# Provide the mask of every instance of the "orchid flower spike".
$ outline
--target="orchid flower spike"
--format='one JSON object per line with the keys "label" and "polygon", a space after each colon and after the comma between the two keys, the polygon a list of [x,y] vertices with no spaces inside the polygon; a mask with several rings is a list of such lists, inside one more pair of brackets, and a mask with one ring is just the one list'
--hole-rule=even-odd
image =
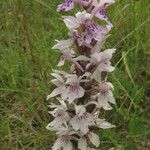
{"label": "orchid flower spike", "polygon": [[[51,48],[60,51],[60,59],[57,66],[60,69],[56,70],[52,70],[51,76],[54,78],[50,81],[55,87],[46,98],[50,101],[49,109],[50,109],[49,113],[53,118],[46,128],[52,131],[56,131],[57,139],[51,149],[54,150],[71,150],[75,149],[84,150],[94,150],[99,149],[100,143],[100,138],[98,133],[98,129],[108,129],[116,127],[105,120],[104,116],[101,116],[101,111],[107,111],[111,110],[116,103],[113,93],[114,88],[112,84],[107,79],[107,74],[112,72],[115,68],[111,62],[112,57],[116,50],[115,48],[108,49],[104,49],[104,45],[107,38],[110,35],[109,32],[113,26],[108,17],[107,12],[107,7],[113,4],[116,0],[65,0],[60,4],[58,6],[57,11],[69,11],[73,9],[76,4],[82,6],[85,11],[78,12],[73,16],[62,16],[64,22],[69,31],[68,35],[69,39],[57,41],[56,39],[56,44]],[[71,66],[67,72],[61,70],[65,63]],[[99,24],[96,18],[102,20],[103,24]]]}

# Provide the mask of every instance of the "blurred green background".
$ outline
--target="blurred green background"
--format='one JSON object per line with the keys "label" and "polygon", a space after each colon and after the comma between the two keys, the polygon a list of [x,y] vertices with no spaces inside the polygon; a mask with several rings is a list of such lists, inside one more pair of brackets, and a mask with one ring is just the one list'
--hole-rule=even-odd
{"label": "blurred green background", "polygon": [[[50,76],[51,71],[56,65],[59,58],[59,53],[51,48],[54,44],[56,39],[67,39],[67,31],[61,19],[62,14],[68,15],[68,13],[56,13],[56,7],[62,0],[0,0],[0,113],[0,150],[49,150],[56,138],[55,133],[47,131],[45,128],[52,118],[48,115],[47,110],[48,103],[45,99],[47,95],[51,91]],[[110,17],[114,25],[111,35],[107,40],[106,44],[106,48],[116,47],[117,51],[113,58],[113,63],[117,68],[110,77],[110,81],[112,81],[115,87],[114,93],[117,103],[113,110],[103,114],[108,120],[117,126],[115,129],[107,130],[100,130],[99,133],[101,142],[99,150],[107,150],[111,148],[111,150],[150,150],[150,62],[150,0],[118,0],[115,5],[111,6],[109,10]],[[78,11],[77,6],[74,12],[69,12],[70,15]]]}

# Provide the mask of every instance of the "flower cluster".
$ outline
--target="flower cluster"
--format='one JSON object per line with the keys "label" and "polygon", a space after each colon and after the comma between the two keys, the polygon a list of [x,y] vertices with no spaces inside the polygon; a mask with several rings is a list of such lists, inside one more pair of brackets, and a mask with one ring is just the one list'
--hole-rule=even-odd
{"label": "flower cluster", "polygon": [[[62,17],[65,24],[69,31],[69,39],[65,40],[58,41],[52,48],[59,50],[61,54],[59,63],[58,64],[58,68],[64,65],[67,60],[72,63],[70,71],[68,72],[57,70],[55,70],[50,74],[55,78],[50,81],[57,87],[47,96],[47,99],[56,98],[57,100],[57,104],[51,103],[49,112],[55,119],[47,125],[47,129],[52,130],[57,132],[58,138],[54,144],[51,150],[71,150],[75,149],[86,150],[93,150],[99,147],[100,142],[99,137],[94,131],[99,128],[100,129],[106,129],[115,127],[115,126],[106,121],[103,117],[102,119],[100,112],[112,109],[112,104],[115,104],[115,100],[113,96],[113,85],[109,82],[108,82],[106,77],[107,73],[111,72],[115,69],[111,64],[111,59],[114,52],[115,54],[115,49],[104,49],[103,46],[106,40],[109,35],[109,32],[113,26],[109,19],[107,15],[106,8],[115,2],[114,0],[64,0],[64,2],[58,6],[57,11],[68,11],[74,8],[75,4],[81,5],[84,11],[76,13],[75,16],[64,16]],[[102,26],[98,24],[98,18],[102,22]]]}

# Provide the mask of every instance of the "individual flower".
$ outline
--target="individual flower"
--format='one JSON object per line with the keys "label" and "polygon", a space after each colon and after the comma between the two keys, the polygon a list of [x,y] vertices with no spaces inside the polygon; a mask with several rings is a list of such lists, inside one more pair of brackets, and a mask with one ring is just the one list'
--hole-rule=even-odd
{"label": "individual flower", "polygon": [[[65,60],[67,60],[72,61],[70,62],[77,63],[73,61],[75,60],[73,59],[75,56],[75,54],[73,50],[67,50],[69,49],[65,50],[60,49],[61,55],[60,60],[58,64],[58,67],[63,66],[65,62]],[[81,67],[81,66],[80,65],[80,67]],[[82,70],[83,70],[83,69],[82,68]]]}
{"label": "individual flower", "polygon": [[77,66],[77,68],[79,68],[82,72],[84,71],[82,67],[82,66],[77,62],[81,60],[83,61],[87,61],[90,59],[86,59],[88,58],[82,55],[78,56],[77,57],[74,51],[72,50],[74,49],[69,48],[72,46],[72,42],[74,42],[70,39],[66,40],[60,41],[57,41],[57,44],[53,46],[53,49],[59,49],[61,53],[60,61],[59,62],[57,66],[59,67],[64,65],[65,61],[67,60],[71,62]]}
{"label": "individual flower", "polygon": [[52,83],[58,87],[52,91],[50,95],[47,96],[47,100],[50,98],[54,97],[58,95],[62,94],[62,92],[66,89],[65,85],[65,81],[64,78],[65,74],[61,74],[60,72],[54,72],[56,73],[51,73],[52,76],[56,78],[56,79],[51,80]]}
{"label": "individual flower", "polygon": [[94,121],[93,115],[87,112],[85,107],[82,105],[78,105],[80,106],[75,106],[76,115],[70,120],[70,123],[75,131],[81,130],[80,131],[84,134],[86,134],[89,130],[89,128],[88,127],[92,125],[93,125]]}
{"label": "individual flower", "polygon": [[[82,45],[89,47],[90,47],[90,43],[94,40],[99,42],[103,42],[106,38],[109,30],[105,27],[103,27],[94,22],[92,19],[93,16],[85,11],[81,12],[78,12],[76,15],[76,17],[70,16],[64,16],[64,21],[69,30],[74,34],[76,35],[72,37],[75,39],[73,40],[77,40],[80,47]],[[77,30],[80,26],[82,30],[79,33]]]}
{"label": "individual flower", "polygon": [[74,7],[74,3],[77,3],[83,6],[87,6],[88,4],[89,3],[85,0],[64,0],[64,2],[63,3],[58,5],[57,10],[58,11],[62,10],[69,11],[73,9]]}
{"label": "individual flower", "polygon": [[52,82],[53,83],[57,86],[57,88],[53,90],[51,94],[47,96],[47,99],[60,95],[63,100],[66,100],[71,104],[75,99],[80,98],[84,96],[85,91],[80,85],[80,83],[89,81],[81,78],[83,78],[84,77],[88,75],[86,74],[82,75],[84,76],[77,77],[77,75],[75,74],[67,74],[64,78],[60,75],[56,73],[53,73],[55,74],[51,74],[57,79],[53,79]]}
{"label": "individual flower", "polygon": [[109,103],[115,104],[116,103],[114,98],[113,95],[112,91],[113,89],[113,85],[109,82],[103,82],[105,83],[101,83],[99,86],[99,92],[95,97],[97,98],[98,102],[98,107],[101,108],[101,107],[106,110],[112,109],[112,108]]}
{"label": "individual flower", "polygon": [[72,134],[74,134],[74,132],[69,130],[68,128],[60,128],[57,134],[59,135],[58,139],[56,140],[52,148],[52,150],[61,150],[63,147],[63,150],[72,150],[73,148],[72,142],[71,141],[73,138]]}
{"label": "individual flower", "polygon": [[85,25],[87,22],[88,21],[92,19],[92,15],[86,12],[87,11],[81,11],[83,12],[79,12],[74,16],[76,17],[72,16],[63,16],[64,22],[68,29],[70,30],[74,30],[80,27],[80,25],[83,25],[81,24]]}
{"label": "individual flower", "polygon": [[100,143],[100,140],[98,135],[93,132],[90,131],[88,132],[87,133],[85,136],[81,136],[79,140],[78,141],[78,148],[81,150],[89,150],[90,148],[88,146],[87,142],[88,138],[89,140],[94,146],[98,147]]}
{"label": "individual flower", "polygon": [[87,69],[91,66],[95,66],[96,69],[95,70],[93,73],[93,77],[96,81],[100,83],[101,81],[101,76],[100,78],[101,72],[111,72],[115,69],[112,65],[111,67],[111,63],[110,61],[114,52],[117,50],[115,49],[108,49],[102,52],[95,51],[92,55],[91,53],[91,57],[90,62],[91,63],[87,64],[86,69]]}
{"label": "individual flower", "polygon": [[67,107],[64,101],[60,100],[58,101],[62,104],[60,105],[51,104],[49,107],[55,110],[48,112],[53,115],[54,118],[55,116],[55,119],[47,125],[47,129],[51,129],[50,130],[53,128],[57,128],[61,126],[63,124],[67,122],[70,118],[70,117],[67,111]]}
{"label": "individual flower", "polygon": [[116,49],[108,49],[104,51],[103,52],[95,53],[91,55],[91,63],[95,64],[97,65],[97,69],[101,71],[101,72],[105,71],[107,72],[111,72],[115,69],[113,68],[115,67],[111,66],[111,62],[110,61],[112,57],[113,53],[115,53]]}
{"label": "individual flower", "polygon": [[93,3],[94,9],[92,10],[92,14],[99,18],[100,19],[106,21],[107,25],[107,27],[109,30],[114,26],[112,24],[109,20],[109,19],[107,15],[106,8],[110,5],[116,2],[114,1],[116,0],[99,0],[101,1],[94,0]]}
{"label": "individual flower", "polygon": [[64,91],[62,91],[62,97],[63,99],[67,99],[69,103],[72,103],[75,99],[80,98],[84,96],[85,91],[80,85],[80,83],[84,82],[84,80],[82,80],[82,77],[77,77],[77,76],[76,74],[72,74],[67,76],[66,87]]}
{"label": "individual flower", "polygon": [[91,43],[93,38],[94,40],[99,42],[103,42],[103,41],[105,38],[108,32],[108,29],[97,24],[98,23],[92,22],[90,22],[85,25],[86,29],[85,33],[86,31],[86,37],[85,38],[90,40],[86,43]]}

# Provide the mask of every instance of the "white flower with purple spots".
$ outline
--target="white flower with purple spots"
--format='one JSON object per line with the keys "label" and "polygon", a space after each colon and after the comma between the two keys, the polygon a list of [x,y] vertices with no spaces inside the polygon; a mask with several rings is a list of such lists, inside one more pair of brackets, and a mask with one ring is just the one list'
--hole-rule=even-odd
{"label": "white flower with purple spots", "polygon": [[72,134],[74,134],[74,132],[69,130],[68,128],[60,128],[58,132],[57,133],[59,137],[58,138],[55,142],[52,148],[52,150],[61,150],[63,147],[63,150],[72,150],[73,148],[72,142],[71,141],[73,138]]}
{"label": "white flower with purple spots", "polygon": [[68,121],[69,121],[70,117],[67,111],[67,106],[64,101],[60,100],[58,101],[62,104],[60,105],[51,104],[49,107],[52,109],[54,109],[53,111],[49,111],[50,114],[54,116],[52,117],[55,117],[55,119],[47,125],[47,129],[51,130],[51,129],[60,127],[60,126]]}
{"label": "white flower with purple spots", "polygon": [[[91,59],[89,64],[88,64],[86,68],[88,69],[91,65],[96,66],[95,72],[93,74],[94,78],[97,82],[101,82],[101,77],[100,79],[101,72],[112,72],[115,68],[112,66],[110,61],[112,57],[113,53],[115,53],[116,49],[108,49],[102,52],[95,51],[92,55],[91,53]],[[99,80],[98,78],[99,75]]]}
{"label": "white flower with purple spots", "polygon": [[98,69],[102,71],[112,72],[115,68],[112,66],[111,67],[111,62],[110,61],[112,57],[113,53],[115,53],[116,49],[108,49],[102,52],[100,52],[100,57],[99,58],[97,57],[98,55],[95,57],[93,53],[93,56],[97,59],[98,63]]}
{"label": "white flower with purple spots", "polygon": [[76,99],[80,98],[84,96],[85,91],[80,85],[80,83],[88,82],[89,81],[81,78],[89,76],[88,72],[87,74],[86,72],[83,76],[77,77],[77,75],[75,74],[68,74],[64,76],[61,75],[56,73],[51,74],[57,79],[53,79],[52,82],[53,83],[57,86],[57,88],[53,90],[51,94],[47,96],[47,99],[60,95],[63,100],[67,100],[70,104]]}
{"label": "white flower with purple spots", "polygon": [[86,31],[84,32],[86,32],[86,36],[88,36],[85,38],[89,39],[89,42],[87,43],[91,43],[92,39],[97,40],[95,41],[101,42],[105,39],[107,34],[108,34],[108,29],[97,24],[97,23],[89,21],[85,26],[86,27]]}
{"label": "white flower with purple spots", "polygon": [[61,53],[60,61],[59,61],[57,66],[59,67],[64,65],[66,60],[70,61],[71,62],[76,65],[76,67],[80,69],[82,72],[84,71],[82,67],[82,66],[77,62],[81,60],[86,61],[90,60],[86,57],[82,55],[78,56],[77,57],[75,53],[72,48],[71,50],[70,47],[71,47],[73,43],[71,42],[74,42],[70,39],[62,41],[57,41],[57,44],[53,46],[53,49],[59,49]]}
{"label": "white flower with purple spots", "polygon": [[105,27],[103,27],[99,25],[93,21],[92,22],[92,18],[93,16],[85,11],[81,12],[78,12],[76,15],[76,17],[70,16],[64,16],[64,21],[69,30],[72,32],[76,30],[80,27],[82,26],[82,32],[76,32],[76,35],[74,40],[77,40],[80,47],[82,45],[90,47],[90,43],[94,40],[99,42],[103,42],[105,40],[109,30]]}
{"label": "white flower with purple spots", "polygon": [[105,110],[109,110],[113,108],[111,107],[110,103],[114,104],[116,103],[114,98],[113,95],[112,91],[113,89],[113,85],[109,82],[103,82],[105,83],[101,83],[99,86],[99,92],[96,96],[96,97],[98,101],[98,107],[101,108],[101,107]]}
{"label": "white flower with purple spots", "polygon": [[71,119],[70,123],[75,131],[76,131],[80,130],[83,134],[86,134],[89,130],[89,128],[88,127],[92,125],[93,125],[94,121],[94,118],[92,114],[87,112],[86,113],[86,108],[82,105],[78,105],[80,106],[75,106],[76,115]]}
{"label": "white flower with purple spots", "polygon": [[110,30],[113,26],[111,22],[110,23],[109,19],[107,15],[106,8],[110,5],[116,2],[114,1],[116,0],[99,0],[101,1],[94,0],[93,4],[94,8],[92,11],[93,16],[94,15],[100,19],[106,21],[107,25],[107,28]]}
{"label": "white flower with purple spots", "polygon": [[64,91],[62,91],[62,99],[66,99],[70,104],[76,99],[80,98],[84,96],[85,91],[80,85],[80,83],[82,83],[86,80],[82,80],[82,77],[77,77],[77,76],[76,74],[72,74],[67,76],[66,87]]}

